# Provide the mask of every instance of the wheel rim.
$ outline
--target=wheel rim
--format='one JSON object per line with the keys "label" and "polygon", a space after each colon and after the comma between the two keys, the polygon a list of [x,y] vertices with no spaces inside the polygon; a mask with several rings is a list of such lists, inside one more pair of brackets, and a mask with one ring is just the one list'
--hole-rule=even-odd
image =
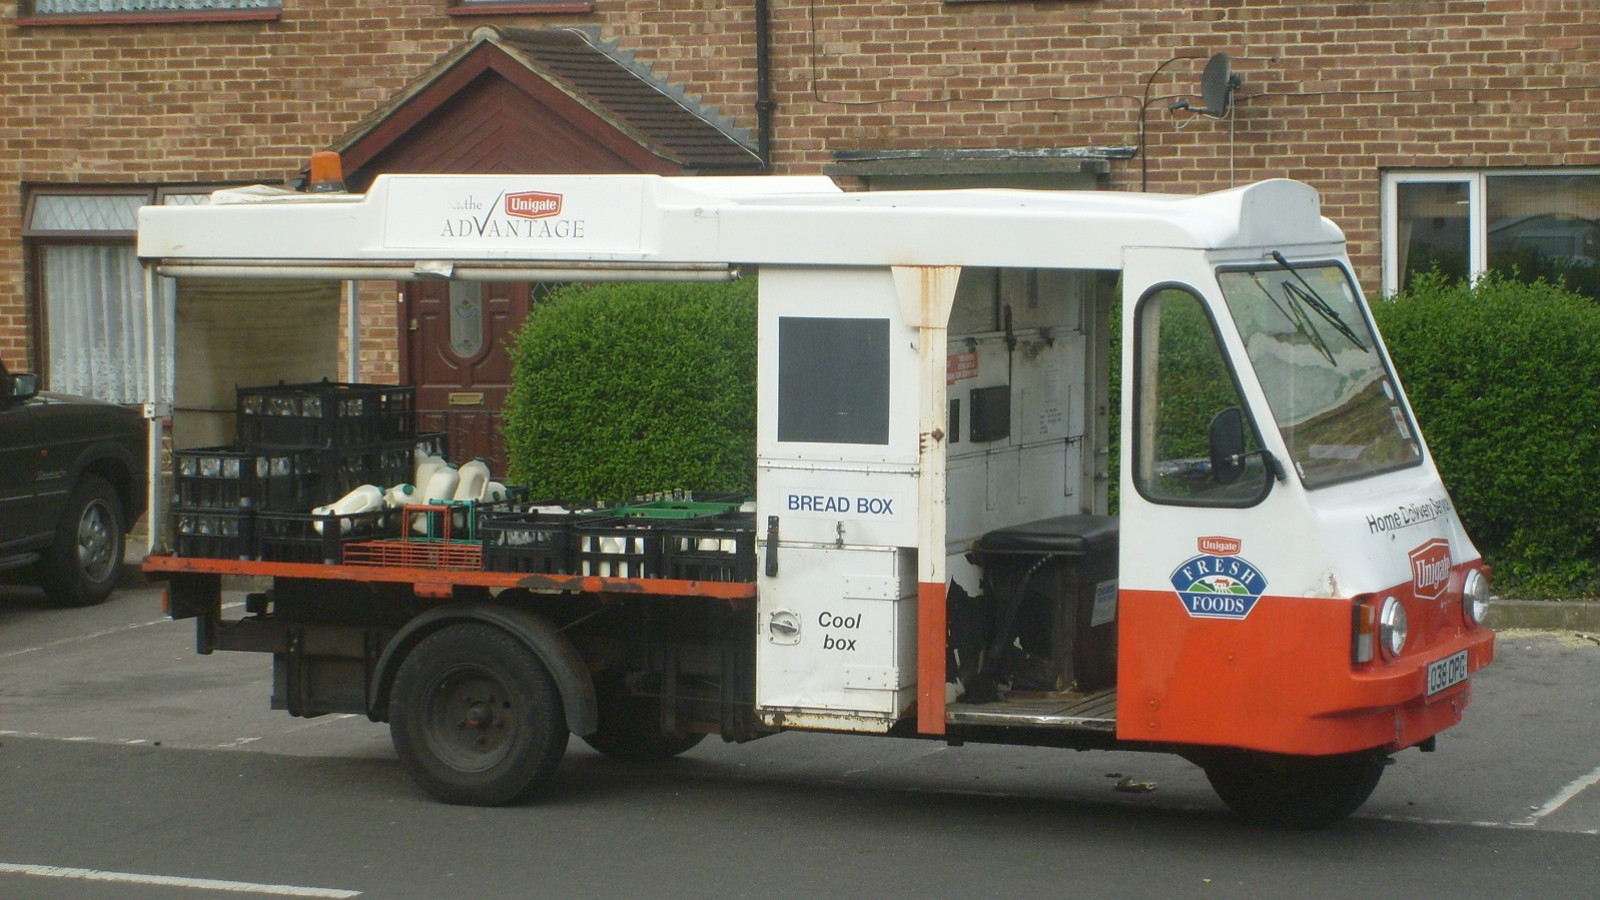
{"label": "wheel rim", "polygon": [[483,669],[468,666],[457,668],[443,674],[436,683],[428,699],[423,720],[423,737],[433,754],[453,769],[470,772],[480,772],[491,768],[507,758],[518,735],[519,719],[510,692],[502,681]]}
{"label": "wheel rim", "polygon": [[107,578],[118,561],[115,557],[116,536],[113,532],[112,513],[107,503],[96,499],[86,507],[78,524],[77,535],[78,560],[81,571],[91,582],[101,582]]}

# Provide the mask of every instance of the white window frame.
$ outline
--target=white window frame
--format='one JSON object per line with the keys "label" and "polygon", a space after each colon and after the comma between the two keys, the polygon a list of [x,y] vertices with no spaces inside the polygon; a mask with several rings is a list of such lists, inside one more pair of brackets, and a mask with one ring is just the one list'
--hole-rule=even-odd
{"label": "white window frame", "polygon": [[1380,213],[1382,267],[1382,289],[1384,296],[1396,293],[1400,288],[1398,201],[1399,185],[1406,183],[1461,183],[1468,187],[1469,277],[1476,279],[1487,271],[1489,254],[1488,242],[1487,187],[1489,177],[1500,178],[1561,175],[1600,175],[1600,169],[1589,167],[1558,167],[1531,169],[1426,169],[1389,171],[1382,174]]}
{"label": "white window frame", "polygon": [[[45,271],[47,254],[52,247],[94,247],[117,248],[131,255],[135,252],[136,230],[132,221],[39,222],[38,204],[46,199],[79,198],[86,199],[135,198],[144,206],[207,203],[211,188],[196,186],[152,187],[107,187],[103,189],[80,185],[35,185],[27,192],[24,238],[31,244],[26,257],[36,294],[31,305],[40,342],[38,360],[46,388],[95,394],[94,384],[58,384],[55,374],[64,361],[55,358],[47,335],[62,323],[51,321],[50,284]],[[122,348],[104,348],[115,356],[127,357],[130,347],[140,348],[142,378],[121,381],[122,389],[117,397],[102,397],[115,402],[154,404],[171,407],[173,386],[172,312],[176,294],[174,281],[164,278],[156,279],[157,298],[153,304],[144,297],[144,279],[138,278],[126,285],[132,293],[120,324],[137,326],[143,333],[134,335],[118,331]],[[160,396],[149,396],[151,383],[150,364],[155,365],[155,386]],[[146,321],[152,309],[158,319],[154,322]]]}

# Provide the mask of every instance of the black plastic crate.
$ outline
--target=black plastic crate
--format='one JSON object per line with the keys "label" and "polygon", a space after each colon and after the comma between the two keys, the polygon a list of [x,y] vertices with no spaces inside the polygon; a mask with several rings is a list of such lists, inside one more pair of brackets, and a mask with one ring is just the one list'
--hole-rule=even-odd
{"label": "black plastic crate", "polygon": [[227,509],[246,507],[274,509],[307,509],[327,502],[322,496],[323,460],[317,451],[285,449],[275,450],[214,447],[173,451],[173,463],[176,488],[175,507]]}
{"label": "black plastic crate", "polygon": [[408,439],[414,436],[415,389],[411,386],[324,382],[244,388],[237,389],[237,443],[247,446],[346,447]]}
{"label": "black plastic crate", "polygon": [[663,533],[656,522],[645,519],[624,519],[599,516],[578,516],[573,528],[575,574],[625,578],[661,578]]}
{"label": "black plastic crate", "polygon": [[414,476],[416,443],[411,438],[391,441],[335,447],[317,450],[320,500],[310,506],[325,505],[331,503],[363,484],[370,484],[385,490],[398,484],[410,483]]}
{"label": "black plastic crate", "polygon": [[339,564],[342,560],[342,549],[345,544],[354,541],[366,541],[398,535],[399,512],[390,508],[350,514],[325,514],[261,511],[255,517],[253,539],[254,558],[265,561]]}
{"label": "black plastic crate", "polygon": [[754,580],[756,571],[755,522],[753,514],[735,512],[720,516],[673,523],[662,527],[662,572],[660,577],[680,580],[741,582]]}
{"label": "black plastic crate", "polygon": [[418,432],[413,438],[415,448],[425,450],[433,455],[448,459],[448,432],[436,431],[434,432]]}
{"label": "black plastic crate", "polygon": [[577,515],[572,512],[530,509],[526,503],[517,503],[513,509],[484,510],[479,512],[477,526],[483,545],[483,555],[485,570],[545,574],[571,574],[576,571],[575,556],[577,543],[574,532]]}
{"label": "black plastic crate", "polygon": [[172,531],[175,555],[182,557],[229,559],[249,559],[253,557],[252,539],[255,510],[247,507],[230,509],[208,508],[178,508],[171,510]]}

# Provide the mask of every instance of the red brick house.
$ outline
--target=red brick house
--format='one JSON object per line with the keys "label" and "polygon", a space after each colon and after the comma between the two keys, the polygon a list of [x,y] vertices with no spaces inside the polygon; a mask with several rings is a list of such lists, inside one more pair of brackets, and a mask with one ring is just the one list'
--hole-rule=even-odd
{"label": "red brick house", "polygon": [[[1433,264],[1464,276],[1507,263],[1583,274],[1600,254],[1600,13],[1586,0],[1410,0],[1282,3],[1230,0],[1193,4],[1156,0],[911,0],[902,4],[709,0],[415,0],[375,5],[323,0],[22,0],[0,13],[0,144],[0,357],[14,370],[39,370],[48,386],[130,402],[171,399],[146,397],[143,289],[130,231],[139,204],[195,202],[219,184],[297,182],[312,150],[341,150],[352,190],[381,172],[506,171],[831,174],[851,187],[1004,185],[1196,193],[1275,175],[1302,179],[1322,191],[1325,212],[1346,230],[1364,289],[1377,296]],[[351,297],[368,329],[338,374],[430,386],[491,411],[503,373],[496,337],[517,322],[533,291],[365,284]],[[1238,82],[1208,114],[1200,80],[1221,53]],[[463,402],[452,428],[477,434],[488,420]],[[156,328],[158,369],[169,339]]]}

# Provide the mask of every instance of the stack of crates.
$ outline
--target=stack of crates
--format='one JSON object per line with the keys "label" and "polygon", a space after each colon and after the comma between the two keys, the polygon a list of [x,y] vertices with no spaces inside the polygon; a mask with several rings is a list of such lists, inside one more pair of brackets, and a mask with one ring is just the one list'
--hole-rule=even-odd
{"label": "stack of crates", "polygon": [[338,562],[344,542],[381,536],[398,529],[398,518],[383,510],[346,516],[314,516],[311,509],[330,504],[363,483],[384,488],[411,480],[415,450],[421,443],[442,454],[443,435],[417,436],[414,424],[414,388],[385,385],[325,381],[238,389],[235,446],[174,451],[176,491],[173,507],[175,552],[182,556],[298,562]]}

